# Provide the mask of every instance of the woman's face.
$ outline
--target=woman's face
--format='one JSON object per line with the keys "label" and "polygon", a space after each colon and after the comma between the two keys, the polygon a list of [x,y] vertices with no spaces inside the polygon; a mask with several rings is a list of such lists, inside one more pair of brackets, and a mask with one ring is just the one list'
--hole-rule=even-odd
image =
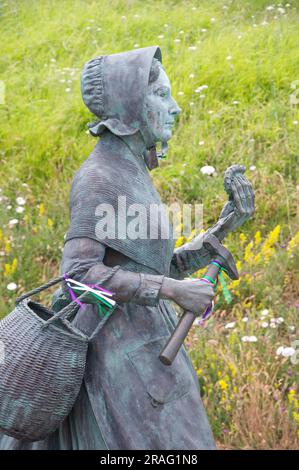
{"label": "woman's face", "polygon": [[148,92],[145,101],[144,113],[145,113],[144,119],[155,143],[158,142],[166,142],[172,137],[172,130],[176,117],[181,111],[176,102],[172,97],[170,83],[167,75],[161,67],[160,72],[157,80],[150,84],[148,88]]}

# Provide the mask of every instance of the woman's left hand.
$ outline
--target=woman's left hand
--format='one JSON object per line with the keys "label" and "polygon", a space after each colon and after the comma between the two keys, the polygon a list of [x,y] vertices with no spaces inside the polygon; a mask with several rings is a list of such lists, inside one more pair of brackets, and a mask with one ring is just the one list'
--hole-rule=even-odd
{"label": "woman's left hand", "polygon": [[225,205],[220,215],[217,225],[218,230],[225,231],[225,233],[231,232],[243,224],[244,222],[252,217],[254,213],[254,201],[255,197],[252,185],[243,174],[246,170],[246,166],[237,165],[233,165],[225,171],[224,184],[226,190],[229,196],[229,200]]}

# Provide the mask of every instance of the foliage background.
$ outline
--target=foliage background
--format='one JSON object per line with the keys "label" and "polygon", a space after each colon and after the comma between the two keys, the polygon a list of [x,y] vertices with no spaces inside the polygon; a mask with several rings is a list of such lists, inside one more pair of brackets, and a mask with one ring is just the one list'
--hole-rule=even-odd
{"label": "foliage background", "polygon": [[[203,331],[199,326],[194,325],[187,344],[201,384],[203,397],[219,448],[298,448],[299,405],[298,400],[298,366],[276,350],[281,346],[289,347],[298,336],[298,229],[299,107],[297,93],[299,66],[298,1],[276,4],[261,0],[220,1],[112,0],[91,1],[75,0],[10,0],[0,3],[0,144],[1,173],[0,194],[0,263],[1,281],[0,316],[13,309],[15,297],[57,275],[63,244],[63,236],[68,226],[68,198],[72,176],[94,146],[95,140],[86,133],[86,124],[93,119],[82,103],[80,93],[80,73],[83,63],[95,55],[107,54],[155,44],[161,45],[164,65],[170,78],[174,97],[183,109],[172,140],[168,157],[152,174],[165,202],[178,201],[204,203],[204,228],[215,223],[226,198],[223,188],[223,171],[233,163],[245,164],[256,193],[256,214],[241,230],[227,237],[226,244],[239,262],[241,281],[230,286],[234,299],[227,305],[219,289],[215,314]],[[203,165],[212,165],[217,170],[213,178],[200,172]],[[49,303],[51,293],[45,293],[41,298]]]}

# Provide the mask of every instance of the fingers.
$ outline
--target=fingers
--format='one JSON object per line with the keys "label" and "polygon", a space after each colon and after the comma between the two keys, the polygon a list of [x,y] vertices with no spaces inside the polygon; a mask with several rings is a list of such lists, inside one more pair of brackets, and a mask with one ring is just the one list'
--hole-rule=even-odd
{"label": "fingers", "polygon": [[231,186],[233,194],[233,198],[238,214],[247,218],[251,217],[254,212],[254,192],[251,184],[242,174],[238,173],[239,174],[235,174],[234,178],[231,182]]}

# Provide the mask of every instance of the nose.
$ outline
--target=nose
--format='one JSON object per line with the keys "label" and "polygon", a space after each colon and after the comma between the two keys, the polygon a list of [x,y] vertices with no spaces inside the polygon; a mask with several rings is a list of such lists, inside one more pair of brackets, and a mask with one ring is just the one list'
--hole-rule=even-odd
{"label": "nose", "polygon": [[178,105],[174,99],[172,97],[172,104],[169,111],[171,115],[177,116],[178,115],[182,112],[182,110]]}

